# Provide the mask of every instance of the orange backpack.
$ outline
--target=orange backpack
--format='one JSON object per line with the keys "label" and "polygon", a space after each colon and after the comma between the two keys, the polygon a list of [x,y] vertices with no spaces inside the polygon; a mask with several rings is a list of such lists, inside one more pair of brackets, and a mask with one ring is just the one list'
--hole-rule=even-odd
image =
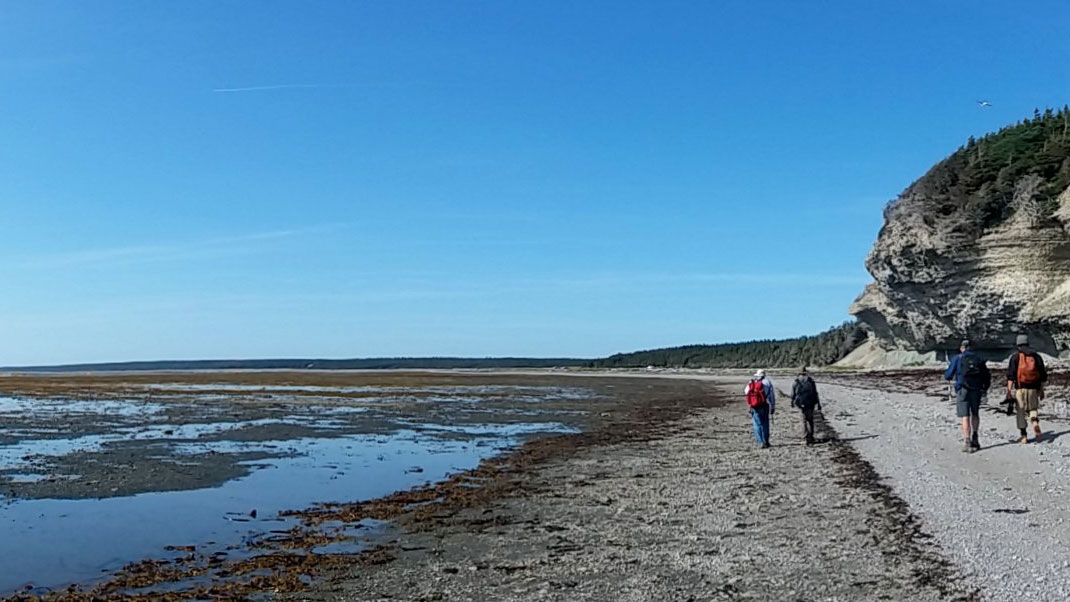
{"label": "orange backpack", "polygon": [[1036,386],[1040,384],[1040,373],[1035,355],[1031,354],[1019,353],[1017,373],[1017,383],[1019,387],[1030,386]]}

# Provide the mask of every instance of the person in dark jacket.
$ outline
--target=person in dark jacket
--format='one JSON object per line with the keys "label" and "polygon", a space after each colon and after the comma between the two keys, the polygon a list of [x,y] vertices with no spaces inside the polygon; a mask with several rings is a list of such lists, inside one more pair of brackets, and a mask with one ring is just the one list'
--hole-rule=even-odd
{"label": "person in dark jacket", "polygon": [[812,445],[814,441],[814,409],[820,410],[820,401],[815,381],[809,375],[805,366],[803,366],[793,385],[791,397],[793,405],[802,411],[804,436],[806,445]]}
{"label": "person in dark jacket", "polygon": [[964,339],[959,346],[960,354],[954,357],[944,375],[945,380],[954,380],[954,388],[956,395],[956,414],[961,420],[964,442],[963,451],[969,453],[980,449],[979,438],[979,410],[982,399],[986,396],[991,384],[991,374],[983,359],[970,350],[970,342]]}
{"label": "person in dark jacket", "polygon": [[1044,385],[1048,376],[1042,357],[1030,347],[1027,334],[1017,335],[1016,342],[1018,349],[1009,359],[1007,374],[1007,393],[1015,398],[1017,411],[1017,425],[1020,431],[1019,443],[1028,443],[1026,416],[1032,423],[1036,442],[1043,437],[1038,415],[1039,403],[1044,397]]}

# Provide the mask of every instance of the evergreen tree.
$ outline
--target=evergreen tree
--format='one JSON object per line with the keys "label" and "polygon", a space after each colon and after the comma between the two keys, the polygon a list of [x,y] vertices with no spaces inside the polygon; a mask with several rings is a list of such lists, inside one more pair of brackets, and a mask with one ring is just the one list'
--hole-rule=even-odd
{"label": "evergreen tree", "polygon": [[592,367],[613,368],[654,366],[659,367],[716,368],[783,367],[797,367],[804,364],[812,366],[826,366],[840,360],[860,345],[866,338],[866,333],[857,322],[849,322],[818,335],[784,340],[767,340],[711,345],[694,345],[618,354],[589,363]]}

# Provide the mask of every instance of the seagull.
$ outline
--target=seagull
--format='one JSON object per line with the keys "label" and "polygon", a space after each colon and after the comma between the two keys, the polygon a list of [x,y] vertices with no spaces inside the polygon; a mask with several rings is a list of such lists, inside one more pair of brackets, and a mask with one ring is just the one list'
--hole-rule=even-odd
{"label": "seagull", "polygon": [[977,103],[981,106],[979,107],[984,108],[991,107],[992,106],[990,102],[986,100],[978,100]]}

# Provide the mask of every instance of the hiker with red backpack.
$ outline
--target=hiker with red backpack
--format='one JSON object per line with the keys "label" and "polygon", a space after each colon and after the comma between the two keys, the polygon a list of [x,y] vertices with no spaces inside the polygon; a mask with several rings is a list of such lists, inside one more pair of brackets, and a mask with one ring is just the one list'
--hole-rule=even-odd
{"label": "hiker with red backpack", "polygon": [[745,393],[750,412],[752,418],[754,435],[757,442],[762,448],[770,448],[770,418],[775,412],[775,389],[771,381],[767,378],[764,370],[759,370],[746,386]]}
{"label": "hiker with red backpack", "polygon": [[970,342],[964,339],[959,346],[960,354],[953,358],[944,376],[945,380],[954,380],[954,389],[956,393],[956,414],[961,420],[964,443],[963,452],[972,453],[980,449],[979,438],[979,412],[981,400],[986,396],[991,384],[991,374],[983,358],[970,350]]}
{"label": "hiker with red backpack", "polygon": [[1016,401],[1017,413],[1017,425],[1020,431],[1019,443],[1028,443],[1026,415],[1033,424],[1035,442],[1043,437],[1038,414],[1040,400],[1044,398],[1044,384],[1047,379],[1047,372],[1041,356],[1030,347],[1028,336],[1022,334],[1017,336],[1016,344],[1018,349],[1009,359],[1007,374],[1007,388],[1008,396],[1013,395]]}

